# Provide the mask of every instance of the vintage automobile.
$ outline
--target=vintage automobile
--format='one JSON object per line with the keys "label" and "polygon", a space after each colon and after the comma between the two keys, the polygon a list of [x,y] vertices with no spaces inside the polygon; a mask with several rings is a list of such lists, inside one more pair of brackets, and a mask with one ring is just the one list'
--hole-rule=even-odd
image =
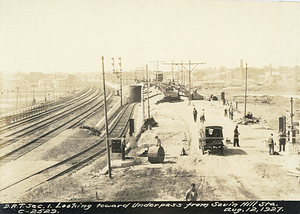
{"label": "vintage automobile", "polygon": [[218,151],[223,155],[223,146],[224,148],[223,139],[223,127],[221,126],[214,126],[208,125],[210,126],[202,126],[201,130],[200,128],[199,148],[200,149],[202,150],[202,154],[204,154],[206,152],[210,154],[210,153]]}

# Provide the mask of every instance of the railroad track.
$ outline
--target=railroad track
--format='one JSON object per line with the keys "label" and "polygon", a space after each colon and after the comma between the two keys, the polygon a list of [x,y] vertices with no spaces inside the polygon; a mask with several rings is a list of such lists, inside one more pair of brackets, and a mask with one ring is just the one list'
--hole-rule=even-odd
{"label": "railroad track", "polygon": [[63,108],[76,100],[78,100],[90,92],[90,85],[83,90],[76,94],[55,101],[47,102],[43,107],[42,105],[29,107],[25,110],[24,110],[20,113],[14,114],[9,116],[1,117],[0,120],[6,121],[6,119],[9,119],[9,124],[1,125],[0,128],[0,134],[23,124],[27,122],[35,121],[35,118],[39,119],[42,115],[46,116],[50,113],[54,112],[62,108]]}
{"label": "railroad track", "polygon": [[[90,90],[90,88],[88,88],[81,93],[76,95],[76,98],[75,95],[72,99],[64,100],[58,102],[50,109],[37,113],[36,114],[34,109],[23,114],[27,114],[32,116],[30,116],[26,117],[8,125],[7,125],[0,127],[0,134],[4,134],[12,130],[18,129],[20,127],[28,124],[33,122],[37,122],[40,119],[47,117],[51,114],[56,114],[60,111],[62,111],[70,106],[82,101],[84,99],[85,99],[95,93],[96,89],[95,87]],[[3,137],[4,136],[0,137],[3,138]]]}
{"label": "railroad track", "polygon": [[[60,125],[48,131],[42,135],[37,137],[29,142],[0,157],[0,167],[8,162],[15,160],[21,157],[39,146],[46,142],[60,133],[65,130],[69,128],[73,127],[81,121],[85,120],[88,117],[96,111],[103,107],[104,103],[102,99],[100,102],[98,102],[84,112],[74,117]],[[113,98],[113,93],[111,93],[107,96],[107,100],[109,101]]]}
{"label": "railroad track", "polygon": [[[59,108],[61,111],[54,115],[43,118],[46,116],[42,115],[41,114],[42,119],[39,121],[27,126],[24,126],[18,129],[18,124],[14,124],[14,130],[9,133],[6,134],[1,136],[0,144],[0,148],[2,148],[12,143],[16,142],[20,138],[27,136],[52,124],[75,113],[79,110],[89,105],[97,99],[100,95],[100,93],[96,93],[96,89],[93,89],[93,90],[81,99],[77,99],[71,103],[66,107],[66,106]],[[26,121],[22,121],[23,125],[24,124],[28,123],[27,119]]]}
{"label": "railroad track", "polygon": [[[83,151],[82,151],[77,154],[47,168],[36,173],[26,177],[16,182],[2,188],[0,192],[7,191],[9,192],[10,188],[12,188],[17,185],[23,185],[20,183],[28,179],[39,180],[39,182],[36,182],[25,190],[24,192],[28,191],[46,182],[54,179],[72,171],[73,170],[78,168],[84,164],[92,160],[96,157],[104,155],[106,151],[106,146],[104,142],[106,138],[106,134],[102,134],[99,141],[93,145]],[[123,107],[119,114],[110,120],[109,131],[109,136],[113,138],[116,137],[121,137],[126,131],[128,127],[128,120],[132,117],[133,113],[136,103],[132,103]],[[43,181],[40,182],[40,177],[44,177]],[[45,176],[48,175],[48,178],[44,178]],[[35,178],[40,175],[39,179]],[[14,196],[13,198],[18,197]]]}

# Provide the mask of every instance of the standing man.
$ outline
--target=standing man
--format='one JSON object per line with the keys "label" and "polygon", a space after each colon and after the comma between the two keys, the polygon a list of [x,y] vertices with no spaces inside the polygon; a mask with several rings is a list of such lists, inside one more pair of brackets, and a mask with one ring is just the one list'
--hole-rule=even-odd
{"label": "standing man", "polygon": [[224,109],[224,117],[227,117],[227,106],[225,106]]}
{"label": "standing man", "polygon": [[195,184],[193,183],[192,182],[191,187],[186,193],[185,200],[188,201],[196,201],[197,199],[197,195],[198,197],[197,192],[197,190],[195,188]]}
{"label": "standing man", "polygon": [[286,137],[285,133],[282,132],[282,130],[280,130],[279,135],[279,151],[280,153],[282,148],[283,150],[284,151],[285,151]]}
{"label": "standing man", "polygon": [[156,142],[156,146],[162,147],[161,146],[161,140],[157,137],[159,136],[155,136]]}
{"label": "standing man", "polygon": [[240,133],[238,131],[238,126],[237,124],[234,130],[234,146],[240,147],[239,144],[239,135]]}
{"label": "standing man", "polygon": [[273,133],[271,133],[270,136],[269,135],[267,142],[268,140],[269,150],[269,155],[274,155],[274,143],[276,145],[273,138]]}
{"label": "standing man", "polygon": [[121,148],[122,156],[122,160],[125,160],[125,155],[126,141],[126,137],[124,134],[121,141]]}
{"label": "standing man", "polygon": [[228,115],[229,119],[231,119],[231,114],[233,110],[232,102],[229,107],[229,111],[228,109],[229,114]]}
{"label": "standing man", "polygon": [[203,123],[206,121],[205,118],[205,109],[203,109],[202,114],[200,117],[200,122]]}
{"label": "standing man", "polygon": [[195,107],[194,107],[193,111],[194,121],[195,123],[197,119],[197,111]]}

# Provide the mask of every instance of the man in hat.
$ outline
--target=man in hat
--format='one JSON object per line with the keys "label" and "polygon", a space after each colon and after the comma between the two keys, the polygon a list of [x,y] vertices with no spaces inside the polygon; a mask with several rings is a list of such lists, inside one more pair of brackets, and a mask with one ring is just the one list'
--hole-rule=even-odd
{"label": "man in hat", "polygon": [[206,121],[205,118],[205,108],[204,110],[203,108],[202,113],[200,117],[200,122],[203,123]]}
{"label": "man in hat", "polygon": [[286,137],[285,133],[281,130],[280,129],[279,136],[279,152],[284,151],[285,151]]}
{"label": "man in hat", "polygon": [[162,147],[161,146],[161,140],[157,137],[159,136],[155,136],[156,142],[156,146]]}
{"label": "man in hat", "polygon": [[269,151],[269,155],[274,155],[274,143],[276,146],[276,142],[275,144],[273,137],[273,133],[271,133],[270,136],[269,135],[267,142],[268,140]]}
{"label": "man in hat", "polygon": [[195,188],[195,184],[193,183],[191,183],[191,187],[186,193],[185,200],[188,201],[196,201],[197,199],[197,190]]}
{"label": "man in hat", "polygon": [[121,140],[121,148],[122,156],[122,160],[123,160],[127,159],[125,157],[126,141],[126,135],[123,135],[122,139]]}
{"label": "man in hat", "polygon": [[240,134],[238,130],[238,126],[237,124],[234,130],[234,146],[240,147],[239,142],[239,134]]}
{"label": "man in hat", "polygon": [[193,110],[194,122],[198,121],[197,120],[197,111],[195,107],[194,108]]}

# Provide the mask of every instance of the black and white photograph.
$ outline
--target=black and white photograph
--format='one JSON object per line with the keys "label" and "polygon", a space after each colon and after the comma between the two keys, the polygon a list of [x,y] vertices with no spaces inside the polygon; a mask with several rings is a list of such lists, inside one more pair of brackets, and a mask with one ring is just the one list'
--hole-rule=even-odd
{"label": "black and white photograph", "polygon": [[0,213],[9,214],[128,213],[300,213],[300,41],[300,1],[188,0],[0,0]]}

